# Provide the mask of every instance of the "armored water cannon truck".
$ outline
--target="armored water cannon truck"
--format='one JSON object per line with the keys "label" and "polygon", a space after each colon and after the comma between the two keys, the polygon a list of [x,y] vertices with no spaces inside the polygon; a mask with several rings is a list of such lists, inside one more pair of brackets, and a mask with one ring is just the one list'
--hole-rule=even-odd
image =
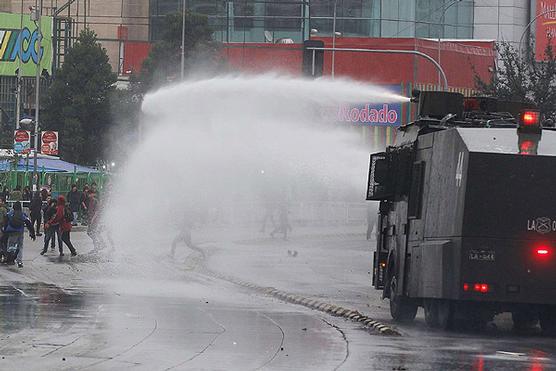
{"label": "armored water cannon truck", "polygon": [[432,327],[445,328],[463,324],[482,327],[498,313],[511,311],[515,328],[534,326],[539,322],[543,332],[556,334],[556,131],[542,126],[540,112],[522,104],[497,101],[491,98],[464,98],[461,94],[444,92],[417,92],[413,99],[418,106],[418,120],[400,128],[395,143],[384,152],[371,154],[367,200],[380,201],[372,286],[383,291],[383,298],[389,298],[391,315],[395,321],[412,321],[419,306],[424,307],[426,324]]}

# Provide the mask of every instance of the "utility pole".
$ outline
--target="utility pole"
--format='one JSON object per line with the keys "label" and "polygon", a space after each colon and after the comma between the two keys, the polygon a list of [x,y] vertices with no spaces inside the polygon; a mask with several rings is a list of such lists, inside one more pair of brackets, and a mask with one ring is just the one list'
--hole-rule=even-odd
{"label": "utility pole", "polygon": [[[440,27],[438,35],[438,45],[437,43],[438,50],[437,61],[440,65],[441,53],[441,36],[444,36],[444,29],[445,17],[446,13],[448,10],[450,8],[454,5],[462,1],[463,0],[454,0],[446,6],[442,11],[441,17],[440,20]],[[442,85],[441,84],[441,75],[439,71],[438,76],[438,86]]]}

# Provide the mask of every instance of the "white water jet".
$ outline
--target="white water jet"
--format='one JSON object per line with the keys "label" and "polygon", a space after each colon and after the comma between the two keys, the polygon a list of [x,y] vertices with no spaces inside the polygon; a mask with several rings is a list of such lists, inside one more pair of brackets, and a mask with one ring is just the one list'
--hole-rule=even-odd
{"label": "white water jet", "polygon": [[[169,248],[161,236],[173,233],[185,213],[194,213],[203,223],[241,223],[242,218],[252,221],[262,203],[275,201],[292,203],[364,199],[369,154],[373,149],[364,147],[359,133],[348,124],[337,124],[335,114],[340,104],[351,103],[385,103],[400,102],[408,99],[375,86],[343,80],[309,80],[275,76],[235,76],[184,82],[147,95],[142,103],[145,117],[143,138],[113,185],[114,189],[106,216],[107,224],[111,226],[119,248],[142,254],[159,247],[161,253]],[[233,218],[223,211],[235,209]]]}

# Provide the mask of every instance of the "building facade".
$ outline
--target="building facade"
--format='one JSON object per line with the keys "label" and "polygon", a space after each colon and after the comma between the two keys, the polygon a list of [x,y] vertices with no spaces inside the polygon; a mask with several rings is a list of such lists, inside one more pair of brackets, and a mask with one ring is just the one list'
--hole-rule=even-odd
{"label": "building facade", "polygon": [[[59,45],[55,45],[61,55],[59,63],[63,63],[64,46],[70,46],[83,28],[89,28],[95,31],[104,48],[106,48],[113,70],[123,74],[124,46],[126,41],[133,41],[149,42],[149,5],[148,0],[42,0],[43,6],[43,15],[56,16],[55,27],[55,33],[58,32]],[[0,0],[0,12],[21,13],[28,17],[30,6],[35,6],[35,0]]]}
{"label": "building facade", "polygon": [[[474,15],[474,2],[465,0],[454,4],[444,11],[453,1],[447,0],[294,0],[281,1],[277,0],[232,1],[216,0],[186,0],[186,6],[192,11],[207,15],[214,30],[216,39],[225,42],[270,42],[286,38],[298,42],[305,40],[311,31],[324,36],[332,34],[333,30],[349,37],[384,37],[453,38],[468,39],[473,37]],[[164,15],[181,10],[183,0],[150,0],[151,38],[157,39]]]}

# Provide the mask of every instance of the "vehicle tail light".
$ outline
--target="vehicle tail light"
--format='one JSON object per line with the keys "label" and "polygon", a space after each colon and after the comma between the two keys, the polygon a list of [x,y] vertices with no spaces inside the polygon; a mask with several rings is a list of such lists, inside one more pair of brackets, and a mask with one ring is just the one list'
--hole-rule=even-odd
{"label": "vehicle tail light", "polygon": [[468,283],[464,283],[463,286],[463,290],[466,292],[470,292],[470,291],[474,292],[483,293],[487,293],[492,291],[492,286],[486,283],[471,283],[473,284]]}
{"label": "vehicle tail light", "polygon": [[520,154],[525,155],[534,154],[536,151],[536,144],[534,141],[530,140],[525,140],[521,142],[520,141],[519,146]]}
{"label": "vehicle tail light", "polygon": [[536,257],[543,259],[548,258],[551,254],[552,251],[550,247],[546,246],[540,246],[534,249]]}

